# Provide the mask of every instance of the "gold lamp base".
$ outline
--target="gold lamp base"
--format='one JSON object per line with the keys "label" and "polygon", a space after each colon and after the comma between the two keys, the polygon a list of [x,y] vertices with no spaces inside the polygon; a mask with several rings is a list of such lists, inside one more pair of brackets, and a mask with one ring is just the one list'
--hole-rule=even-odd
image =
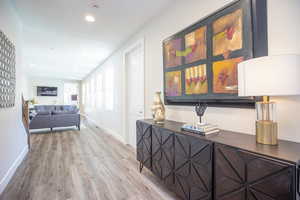
{"label": "gold lamp base", "polygon": [[257,143],[269,145],[278,145],[278,126],[276,122],[269,121],[265,120],[259,120],[261,121],[256,121],[256,139]]}

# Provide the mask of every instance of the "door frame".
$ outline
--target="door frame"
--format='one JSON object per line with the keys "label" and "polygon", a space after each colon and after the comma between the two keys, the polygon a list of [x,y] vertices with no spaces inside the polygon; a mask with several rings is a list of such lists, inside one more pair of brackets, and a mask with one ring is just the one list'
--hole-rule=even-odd
{"label": "door frame", "polygon": [[[144,90],[143,93],[144,93],[142,97],[144,102],[143,107],[143,117],[145,117],[145,40],[143,36],[142,38],[137,40],[133,43],[127,48],[123,51],[123,64],[122,71],[123,77],[122,75],[123,82],[122,80],[123,85],[122,94],[123,103],[122,110],[122,126],[123,134],[122,134],[125,144],[129,144],[130,139],[130,135],[128,132],[128,121],[127,110],[128,112],[127,105],[127,91],[128,87],[127,82],[127,76],[128,74],[126,66],[126,56],[136,48],[136,47],[141,46],[142,56],[142,68],[143,80],[142,82]],[[136,148],[136,146],[133,147]]]}

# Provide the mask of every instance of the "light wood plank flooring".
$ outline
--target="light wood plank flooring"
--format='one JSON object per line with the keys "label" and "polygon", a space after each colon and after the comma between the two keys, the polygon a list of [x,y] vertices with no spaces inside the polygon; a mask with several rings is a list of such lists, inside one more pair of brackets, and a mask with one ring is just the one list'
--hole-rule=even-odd
{"label": "light wood plank flooring", "polygon": [[153,175],[146,168],[141,175],[138,170],[138,163],[133,149],[119,142],[111,136],[104,133],[90,124],[86,125],[80,131],[72,130],[58,131],[51,134],[32,134],[32,149],[17,171],[9,185],[0,197],[0,200],[174,200],[178,199],[172,193],[168,192],[164,185]]}

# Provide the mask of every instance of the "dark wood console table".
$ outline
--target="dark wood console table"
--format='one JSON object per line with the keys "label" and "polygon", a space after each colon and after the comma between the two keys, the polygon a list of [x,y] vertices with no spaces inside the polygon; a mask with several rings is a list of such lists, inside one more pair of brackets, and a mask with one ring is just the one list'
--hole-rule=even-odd
{"label": "dark wood console table", "polygon": [[146,167],[162,180],[170,190],[174,191],[178,196],[185,200],[298,200],[299,196],[298,166],[298,162],[300,158],[300,144],[286,141],[279,141],[279,146],[273,146],[261,145],[256,143],[255,136],[227,131],[223,130],[218,134],[206,136],[202,136],[186,132],[181,130],[182,123],[171,121],[166,121],[164,125],[155,124],[153,120],[139,120],[137,123],[137,158],[140,163],[140,170]]}

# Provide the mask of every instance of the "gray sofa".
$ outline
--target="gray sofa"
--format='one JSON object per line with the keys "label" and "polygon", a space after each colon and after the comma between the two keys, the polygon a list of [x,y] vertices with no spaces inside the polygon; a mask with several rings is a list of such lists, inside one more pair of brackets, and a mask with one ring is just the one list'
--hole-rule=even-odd
{"label": "gray sofa", "polygon": [[49,128],[52,132],[53,128],[63,127],[67,127],[76,126],[80,131],[80,116],[78,108],[76,106],[66,105],[57,105],[53,106],[49,105],[39,105],[34,107],[34,113],[30,122],[29,127],[31,129],[42,129]]}

